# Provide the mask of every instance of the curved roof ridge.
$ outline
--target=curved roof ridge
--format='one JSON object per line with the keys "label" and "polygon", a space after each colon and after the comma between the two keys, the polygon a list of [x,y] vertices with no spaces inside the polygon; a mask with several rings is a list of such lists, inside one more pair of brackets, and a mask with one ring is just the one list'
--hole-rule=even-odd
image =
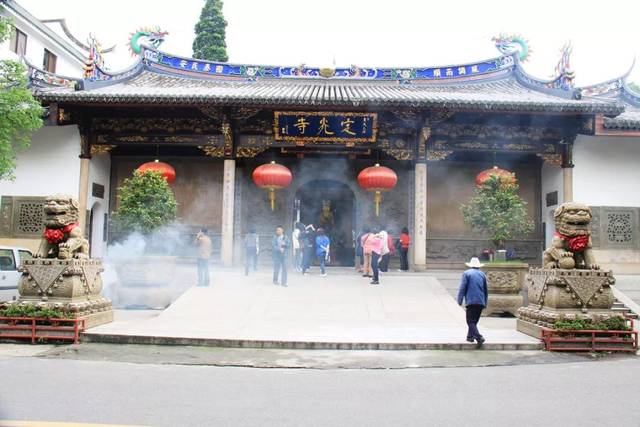
{"label": "curved roof ridge", "polygon": [[415,81],[458,81],[485,76],[492,76],[507,69],[513,69],[516,59],[517,52],[512,52],[484,60],[454,65],[409,67],[361,67],[353,65],[349,67],[309,67],[304,64],[293,66],[246,64],[203,60],[170,54],[147,46],[143,46],[142,58],[153,69],[181,75],[189,74],[194,77],[211,78],[229,78],[251,80],[255,80],[267,78],[296,79],[306,78],[325,80],[386,80],[408,83]]}
{"label": "curved roof ridge", "polygon": [[515,72],[516,77],[520,83],[534,90],[537,90],[557,96],[565,98],[580,99],[582,95],[580,88],[571,88],[569,89],[560,84],[563,76],[558,76],[548,79],[541,79],[525,71],[520,61],[516,61]]}

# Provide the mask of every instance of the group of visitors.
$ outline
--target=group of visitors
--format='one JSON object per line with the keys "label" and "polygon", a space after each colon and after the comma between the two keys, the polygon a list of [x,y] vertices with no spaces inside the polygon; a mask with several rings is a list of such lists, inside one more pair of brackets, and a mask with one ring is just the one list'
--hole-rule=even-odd
{"label": "group of visitors", "polygon": [[[272,240],[272,248],[274,267],[272,284],[287,287],[287,259],[292,253],[295,270],[306,274],[316,256],[319,262],[321,276],[326,276],[326,264],[330,261],[331,245],[330,239],[323,228],[316,229],[312,224],[306,226],[297,221],[290,239],[285,233],[283,225],[276,227],[276,233]],[[245,239],[245,247],[247,255],[258,253],[258,236],[250,233]],[[249,273],[249,256],[246,257],[245,274]],[[254,265],[255,271],[255,258],[251,258]],[[255,241],[255,246],[248,245]]]}
{"label": "group of visitors", "polygon": [[380,272],[387,272],[388,270],[391,257],[398,253],[400,257],[400,271],[408,271],[408,253],[410,242],[409,230],[404,226],[399,237],[395,242],[390,234],[382,227],[364,227],[362,231],[356,238],[356,253],[357,257],[356,266],[357,271],[362,273],[363,277],[372,279],[370,284],[374,285],[378,285]]}
{"label": "group of visitors", "polygon": [[[314,252],[318,259],[322,276],[326,276],[325,266],[330,259],[330,240],[322,228],[316,230],[312,224],[307,226],[298,222],[295,226],[291,239],[286,235],[282,226],[278,226],[272,241],[272,247],[274,267],[272,284],[287,287],[287,258],[290,253],[288,249],[293,248],[293,259],[296,270],[305,274],[310,267]],[[400,257],[401,271],[408,271],[407,256],[410,244],[410,237],[407,227],[403,228],[395,244],[390,234],[382,228],[371,228],[365,227],[356,239],[356,268],[365,277],[373,279],[369,284],[378,285],[380,272],[388,272],[389,260],[397,250]],[[466,303],[466,318],[468,329],[466,341],[475,342],[480,346],[486,341],[477,328],[481,314],[488,302],[488,289],[486,275],[479,269],[483,266],[477,257],[473,257],[470,262],[465,264],[470,268],[463,273],[457,297],[458,304]],[[209,286],[209,260],[212,250],[212,243],[207,229],[203,228],[196,236],[198,277],[198,286]],[[244,238],[245,260],[245,275],[249,274],[250,269],[257,270],[257,256],[259,252],[259,237],[253,227]]]}

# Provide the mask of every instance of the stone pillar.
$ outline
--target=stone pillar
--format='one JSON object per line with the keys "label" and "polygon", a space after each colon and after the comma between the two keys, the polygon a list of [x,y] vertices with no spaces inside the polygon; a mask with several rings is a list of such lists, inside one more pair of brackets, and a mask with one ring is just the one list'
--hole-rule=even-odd
{"label": "stone pillar", "polygon": [[80,161],[80,170],[79,189],[78,202],[79,216],[80,228],[84,233],[86,229],[87,208],[88,198],[89,178],[90,158],[86,158],[82,157]]}
{"label": "stone pillar", "polygon": [[234,218],[235,188],[235,160],[231,159],[224,159],[223,184],[222,216],[221,235],[221,259],[223,267],[229,267],[233,265]]}
{"label": "stone pillar", "polygon": [[89,175],[91,155],[91,136],[88,125],[87,127],[84,123],[79,127],[80,139],[80,166],[79,189],[78,199],[79,219],[80,228],[85,235],[86,228],[89,184]]}
{"label": "stone pillar", "polygon": [[572,159],[572,155],[573,141],[575,140],[575,136],[567,139],[561,143],[562,153],[562,161],[561,165],[563,173],[563,202],[573,202],[573,169],[574,165]]}
{"label": "stone pillar", "polygon": [[568,167],[562,167],[563,175],[563,202],[573,202],[573,166]]}
{"label": "stone pillar", "polygon": [[413,257],[414,269],[419,270],[426,270],[426,226],[427,204],[427,163],[416,163],[415,167],[414,206],[414,213],[413,252]]}

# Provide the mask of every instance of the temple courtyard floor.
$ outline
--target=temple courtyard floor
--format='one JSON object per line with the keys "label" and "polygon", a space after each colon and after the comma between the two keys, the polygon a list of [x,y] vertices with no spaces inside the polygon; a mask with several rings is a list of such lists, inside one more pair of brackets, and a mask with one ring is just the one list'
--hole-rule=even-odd
{"label": "temple courtyard floor", "polygon": [[[351,269],[331,268],[326,277],[321,277],[316,267],[306,277],[295,271],[289,271],[288,287],[272,285],[271,271],[265,269],[247,276],[232,270],[213,270],[210,287],[188,287],[166,310],[116,310],[114,322],[90,329],[83,336],[83,342],[131,344],[163,344],[228,347],[311,349],[429,350],[434,349],[461,350],[475,349],[475,345],[466,342],[465,312],[433,273],[388,272],[381,276],[380,285],[374,285]],[[487,350],[536,350],[541,348],[540,341],[516,331],[514,318],[487,317],[481,319],[479,327],[487,341],[483,347]],[[152,289],[144,292],[158,292]]]}

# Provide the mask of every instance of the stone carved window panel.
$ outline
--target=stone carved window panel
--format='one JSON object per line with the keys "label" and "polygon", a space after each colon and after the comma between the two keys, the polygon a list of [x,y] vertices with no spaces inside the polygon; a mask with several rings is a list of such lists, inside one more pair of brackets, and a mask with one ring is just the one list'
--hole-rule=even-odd
{"label": "stone carved window panel", "polygon": [[640,208],[630,207],[597,206],[592,208],[593,216],[591,225],[593,246],[598,249],[640,249],[640,230],[639,226]]}
{"label": "stone carved window panel", "polygon": [[631,244],[633,241],[633,212],[608,212],[606,218],[606,234],[608,242],[614,244]]}
{"label": "stone carved window panel", "polygon": [[41,237],[44,227],[44,213],[43,206],[45,197],[3,196],[0,211],[0,237],[17,238],[37,238]]}

